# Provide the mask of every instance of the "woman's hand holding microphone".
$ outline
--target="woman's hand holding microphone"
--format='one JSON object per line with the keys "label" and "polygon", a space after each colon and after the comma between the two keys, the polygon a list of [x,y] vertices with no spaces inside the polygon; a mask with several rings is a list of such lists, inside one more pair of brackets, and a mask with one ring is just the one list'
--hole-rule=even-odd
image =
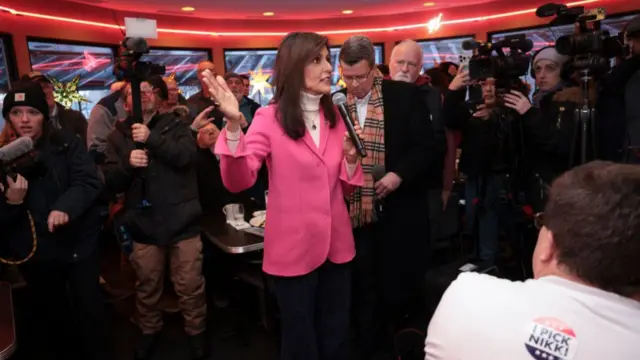
{"label": "woman's hand holding microphone", "polygon": [[[350,136],[348,132],[345,132],[343,147],[344,155],[345,159],[349,165],[353,165],[357,163],[359,156],[357,149]],[[363,133],[361,128],[359,124],[355,124],[354,127],[356,134],[364,141]]]}

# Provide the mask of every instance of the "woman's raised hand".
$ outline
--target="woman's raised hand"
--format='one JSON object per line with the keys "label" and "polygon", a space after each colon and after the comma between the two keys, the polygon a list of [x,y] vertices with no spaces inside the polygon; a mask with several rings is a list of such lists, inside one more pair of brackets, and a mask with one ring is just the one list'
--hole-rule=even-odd
{"label": "woman's raised hand", "polygon": [[207,86],[212,100],[214,101],[216,106],[223,114],[228,122],[240,125],[241,117],[241,113],[239,110],[239,105],[237,99],[228,87],[224,78],[220,76],[216,76],[208,70],[203,71],[203,79]]}

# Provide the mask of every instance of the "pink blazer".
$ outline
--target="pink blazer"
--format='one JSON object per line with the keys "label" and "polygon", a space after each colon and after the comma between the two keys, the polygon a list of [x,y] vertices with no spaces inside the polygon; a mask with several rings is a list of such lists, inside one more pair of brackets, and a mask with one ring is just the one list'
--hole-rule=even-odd
{"label": "pink blazer", "polygon": [[232,192],[238,192],[253,186],[262,163],[265,159],[269,172],[269,196],[265,236],[263,269],[266,273],[278,276],[297,276],[310,273],[328,259],[337,264],[351,261],[355,255],[355,250],[351,224],[344,197],[363,184],[363,172],[359,164],[349,180],[343,154],[343,140],[346,129],[338,114],[337,125],[332,129],[324,121],[324,117],[321,113],[320,146],[316,146],[308,130],[302,139],[294,140],[287,136],[275,117],[276,104],[258,109],[246,135],[241,135],[235,154],[231,153],[227,145],[226,129],[222,130],[215,148],[215,153],[219,155],[223,183]]}

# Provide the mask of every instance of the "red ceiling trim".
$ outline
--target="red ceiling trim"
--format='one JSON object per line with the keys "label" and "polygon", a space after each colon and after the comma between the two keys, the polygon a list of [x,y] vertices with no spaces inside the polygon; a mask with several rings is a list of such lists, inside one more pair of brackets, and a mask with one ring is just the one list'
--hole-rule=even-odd
{"label": "red ceiling trim", "polygon": [[[22,11],[6,7],[0,6],[0,10],[15,15],[54,21],[64,22],[106,28],[116,29],[120,31],[125,28],[117,25],[93,21],[29,12]],[[267,31],[263,32],[259,31],[249,32],[235,32],[188,30],[162,28],[158,28],[158,33],[173,33],[206,36],[229,36],[234,37],[253,36],[282,36],[287,34],[287,32],[271,32]],[[423,28],[427,28],[427,20],[423,23],[385,27],[353,29],[322,30],[316,32],[326,35],[332,35],[362,33],[383,32]],[[502,18],[535,13],[535,8],[521,10],[475,17],[441,21],[442,26],[474,22],[488,21]],[[565,4],[568,6],[575,6],[594,3],[602,0],[582,0]]]}

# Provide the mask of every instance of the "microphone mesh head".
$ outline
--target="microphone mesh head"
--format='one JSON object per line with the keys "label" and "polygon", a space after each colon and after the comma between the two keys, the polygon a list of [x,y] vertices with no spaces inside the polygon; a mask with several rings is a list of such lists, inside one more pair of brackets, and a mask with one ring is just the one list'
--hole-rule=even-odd
{"label": "microphone mesh head", "polygon": [[347,100],[346,96],[345,94],[341,92],[337,92],[332,96],[332,100],[335,105],[340,105],[346,102]]}
{"label": "microphone mesh head", "polygon": [[29,137],[21,137],[0,148],[0,162],[9,162],[18,158],[28,153],[33,150],[33,140]]}
{"label": "microphone mesh head", "polygon": [[380,164],[377,164],[373,166],[372,171],[372,176],[374,180],[375,181],[379,181],[386,173],[385,166]]}

